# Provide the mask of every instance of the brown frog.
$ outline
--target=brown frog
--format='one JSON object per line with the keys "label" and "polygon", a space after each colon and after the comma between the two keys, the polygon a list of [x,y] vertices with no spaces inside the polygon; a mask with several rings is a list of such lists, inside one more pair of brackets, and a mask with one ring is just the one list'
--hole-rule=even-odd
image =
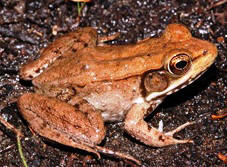
{"label": "brown frog", "polygon": [[105,45],[100,45],[100,42],[106,38],[98,38],[96,30],[92,28],[80,28],[74,32],[69,33],[57,39],[43,51],[40,58],[22,67],[20,73],[22,79],[31,80],[35,88],[35,93],[27,93],[21,96],[18,100],[19,109],[24,118],[27,120],[32,129],[42,136],[65,145],[96,153],[101,152],[116,154],[125,158],[137,161],[128,155],[119,153],[97,146],[102,141],[105,136],[106,131],[104,125],[104,121],[124,121],[124,127],[127,132],[138,140],[150,146],[161,147],[175,144],[193,142],[190,140],[177,140],[172,135],[191,124],[191,122],[186,123],[172,131],[164,133],[162,130],[151,127],[144,121],[144,117],[154,110],[163,100],[168,95],[181,89],[189,84],[199,77],[214,61],[217,55],[217,49],[212,43],[192,37],[188,29],[182,25],[178,24],[169,24],[161,37],[144,39],[135,44],[117,46]]}

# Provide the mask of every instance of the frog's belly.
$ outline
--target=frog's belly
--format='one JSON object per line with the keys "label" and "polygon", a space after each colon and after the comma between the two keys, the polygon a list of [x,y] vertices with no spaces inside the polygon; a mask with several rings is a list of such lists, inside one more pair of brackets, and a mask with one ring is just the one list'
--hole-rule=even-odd
{"label": "frog's belly", "polygon": [[112,91],[108,92],[105,92],[101,94],[92,93],[84,98],[84,99],[88,101],[88,103],[98,110],[101,110],[104,121],[119,121],[123,120],[128,110],[131,108],[132,104],[131,100],[124,96],[121,92],[122,91]]}

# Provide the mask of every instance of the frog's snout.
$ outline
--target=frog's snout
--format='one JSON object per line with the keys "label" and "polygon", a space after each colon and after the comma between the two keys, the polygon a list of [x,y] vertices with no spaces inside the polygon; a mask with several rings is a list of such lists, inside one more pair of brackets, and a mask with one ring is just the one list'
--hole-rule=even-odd
{"label": "frog's snout", "polygon": [[207,48],[203,50],[202,56],[204,57],[208,57],[205,59],[207,61],[207,65],[209,65],[209,66],[214,62],[216,57],[217,57],[218,53],[218,51],[216,45],[213,44],[213,43],[205,41],[207,42]]}

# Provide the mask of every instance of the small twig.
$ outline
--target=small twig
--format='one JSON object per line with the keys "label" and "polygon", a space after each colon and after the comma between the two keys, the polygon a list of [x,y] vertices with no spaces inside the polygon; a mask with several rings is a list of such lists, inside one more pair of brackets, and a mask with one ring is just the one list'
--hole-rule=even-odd
{"label": "small twig", "polygon": [[86,3],[91,2],[91,0],[72,0],[70,1],[77,2],[78,18],[79,17],[81,16],[81,13]]}
{"label": "small twig", "polygon": [[216,115],[214,114],[211,115],[211,118],[214,120],[223,118],[227,116],[227,108],[226,108],[219,110]]}
{"label": "small twig", "polygon": [[5,120],[5,119],[0,116],[0,123],[1,123],[7,128],[13,131],[17,136],[24,137],[24,136],[21,132],[21,131],[16,128],[12,125],[6,121]]}
{"label": "small twig", "polygon": [[21,143],[20,140],[21,138],[18,134],[17,137],[17,143],[19,152],[22,162],[24,166],[24,167],[28,167],[27,163],[23,154]]}
{"label": "small twig", "polygon": [[227,116],[227,112],[226,114],[218,115],[211,115],[211,118],[214,120],[223,118]]}
{"label": "small twig", "polygon": [[10,29],[0,26],[0,34],[4,35],[2,36],[12,37],[24,42],[26,42],[32,44],[38,44],[40,43],[36,40],[25,34],[23,34],[19,32],[14,32],[10,31]]}
{"label": "small twig", "polygon": [[78,16],[80,17],[84,7],[85,7],[86,2],[77,2],[77,3]]}
{"label": "small twig", "polygon": [[80,2],[77,2],[77,3],[78,16],[81,16],[81,13],[82,7]]}
{"label": "small twig", "polygon": [[7,151],[8,150],[15,146],[15,144],[13,144],[9,146],[2,150],[0,150],[0,154]]}
{"label": "small twig", "polygon": [[227,156],[220,153],[218,153],[218,158],[222,160],[222,162],[223,160],[226,165],[227,163]]}
{"label": "small twig", "polygon": [[221,0],[211,5],[208,9],[209,10],[216,7],[221,5],[227,2],[227,0]]}
{"label": "small twig", "polygon": [[16,134],[17,138],[17,143],[19,152],[22,162],[24,166],[24,167],[28,167],[27,163],[26,162],[25,158],[23,154],[22,148],[20,140],[23,136],[24,138],[24,136],[21,132],[21,131],[16,128],[5,120],[5,119],[0,116],[0,121],[4,126],[10,130],[11,130]]}

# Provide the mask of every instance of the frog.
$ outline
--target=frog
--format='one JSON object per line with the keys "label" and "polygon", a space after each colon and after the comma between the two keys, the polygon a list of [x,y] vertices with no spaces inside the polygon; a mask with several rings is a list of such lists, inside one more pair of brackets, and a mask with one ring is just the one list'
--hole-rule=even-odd
{"label": "frog", "polygon": [[94,153],[100,158],[100,153],[113,154],[141,163],[129,155],[118,152],[99,146],[105,137],[106,133],[105,122],[112,122],[123,121],[125,131],[130,135],[140,142],[152,147],[160,147],[193,142],[191,139],[175,139],[173,135],[195,122],[187,122],[173,130],[168,132],[163,132],[163,127],[156,128],[148,124],[144,119],[159,106],[167,96],[180,90],[194,81],[202,75],[213,63],[217,55],[217,47],[211,42],[193,37],[189,29],[184,25],[175,23],[168,25],[160,37],[152,38],[146,38],[133,44],[115,45],[107,44],[104,42],[115,39],[110,36],[104,37],[99,37],[97,31],[91,27],[84,27],[68,33],[58,38],[42,51],[40,58],[22,66],[20,70],[20,75],[23,80],[30,80],[34,86],[35,93],[26,93],[18,98],[18,107],[20,112],[31,128],[41,136],[61,144]]}

